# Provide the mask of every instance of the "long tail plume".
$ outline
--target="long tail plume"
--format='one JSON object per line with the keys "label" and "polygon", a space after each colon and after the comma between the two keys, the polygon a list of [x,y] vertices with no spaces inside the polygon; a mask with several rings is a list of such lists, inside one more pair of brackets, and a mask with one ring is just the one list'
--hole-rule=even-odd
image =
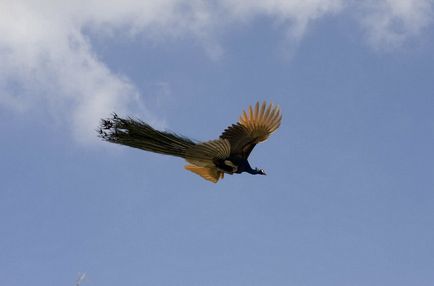
{"label": "long tail plume", "polygon": [[112,118],[104,119],[101,120],[101,124],[98,130],[99,136],[104,140],[109,142],[128,146],[152,152],[185,158],[185,150],[197,144],[190,139],[168,132],[159,131],[142,121],[133,119],[129,117],[125,119],[113,114]]}

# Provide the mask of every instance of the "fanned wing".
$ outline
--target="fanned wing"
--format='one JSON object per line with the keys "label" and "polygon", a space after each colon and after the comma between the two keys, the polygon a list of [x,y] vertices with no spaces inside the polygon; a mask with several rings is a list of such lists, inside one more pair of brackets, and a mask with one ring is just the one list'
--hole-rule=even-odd
{"label": "fanned wing", "polygon": [[197,144],[187,149],[185,155],[185,159],[192,165],[186,165],[185,169],[190,171],[202,177],[207,180],[215,183],[221,178],[223,178],[224,174],[223,172],[217,169],[214,163],[214,160],[219,159],[227,159],[230,155],[230,150],[231,150],[229,141],[225,139],[219,139]]}
{"label": "fanned wing", "polygon": [[258,101],[253,109],[250,105],[248,110],[248,114],[244,111],[239,120],[239,123],[247,128],[251,137],[254,137],[257,143],[264,141],[280,126],[281,120],[280,108],[277,106],[273,106],[271,102],[267,109],[267,103],[264,101],[261,106]]}
{"label": "fanned wing", "polygon": [[185,153],[185,158],[188,162],[197,166],[206,167],[214,167],[214,159],[225,159],[229,157],[231,148],[229,141],[225,139],[219,139],[201,143],[197,144],[187,149]]}
{"label": "fanned wing", "polygon": [[226,139],[229,141],[231,148],[231,154],[238,154],[247,159],[247,158],[255,145],[268,139],[269,136],[280,127],[282,117],[278,106],[273,106],[271,102],[268,106],[265,101],[260,105],[258,101],[254,107],[250,106],[247,111],[243,111],[238,123],[231,125],[224,131],[220,137],[220,139]]}
{"label": "fanned wing", "polygon": [[194,165],[187,165],[186,164],[185,169],[190,171],[204,178],[205,179],[214,183],[217,183],[218,180],[223,178],[224,177],[224,173],[212,167],[201,167]]}

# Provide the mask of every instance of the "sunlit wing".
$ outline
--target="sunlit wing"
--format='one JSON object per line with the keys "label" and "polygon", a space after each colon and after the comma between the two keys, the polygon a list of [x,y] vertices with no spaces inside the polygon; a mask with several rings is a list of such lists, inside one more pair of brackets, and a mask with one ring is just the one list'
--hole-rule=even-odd
{"label": "sunlit wing", "polygon": [[190,171],[200,176],[205,179],[214,183],[217,183],[218,180],[223,178],[224,177],[224,173],[218,170],[214,167],[201,167],[194,165],[187,165],[186,164],[185,169]]}
{"label": "sunlit wing", "polygon": [[219,139],[197,144],[186,150],[185,159],[192,165],[186,165],[185,169],[190,171],[202,177],[207,180],[215,183],[224,176],[224,173],[219,170],[215,167],[214,160],[219,159],[224,160],[230,156],[230,150],[231,150],[229,141],[225,139]]}
{"label": "sunlit wing", "polygon": [[195,145],[186,150],[185,159],[190,163],[197,166],[206,167],[214,166],[214,159],[225,159],[229,157],[231,148],[229,141],[225,139],[218,139],[201,143]]}
{"label": "sunlit wing", "polygon": [[258,101],[254,107],[250,106],[247,111],[243,111],[238,122],[227,128],[220,137],[222,139],[226,139],[230,142],[231,150],[231,154],[239,154],[245,158],[247,158],[255,145],[268,139],[271,134],[279,128],[282,117],[278,106],[273,106],[271,102],[268,106],[265,101],[260,105]]}

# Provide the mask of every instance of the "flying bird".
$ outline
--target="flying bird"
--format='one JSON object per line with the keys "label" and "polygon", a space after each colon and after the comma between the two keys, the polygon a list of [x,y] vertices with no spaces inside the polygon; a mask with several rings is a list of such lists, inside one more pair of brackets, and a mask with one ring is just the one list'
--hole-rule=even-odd
{"label": "flying bird", "polygon": [[148,124],[142,121],[131,118],[121,118],[115,114],[110,118],[101,120],[101,124],[98,130],[99,136],[104,140],[109,142],[128,146],[152,152],[184,158],[189,164],[184,168],[214,183],[223,178],[225,173],[231,175],[245,172],[255,175],[266,175],[265,170],[251,167],[248,158],[255,145],[266,140],[280,125],[282,117],[278,106],[267,105],[265,101],[260,105],[258,101],[254,107],[250,106],[247,111],[243,111],[238,122],[226,128],[218,139],[205,142],[198,142],[171,132],[156,130]]}

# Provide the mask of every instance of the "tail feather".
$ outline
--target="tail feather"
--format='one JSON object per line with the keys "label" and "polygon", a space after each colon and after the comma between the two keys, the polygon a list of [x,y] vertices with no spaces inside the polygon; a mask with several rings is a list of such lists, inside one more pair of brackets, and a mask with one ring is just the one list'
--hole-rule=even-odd
{"label": "tail feather", "polygon": [[104,140],[109,142],[128,146],[152,152],[185,158],[185,154],[187,149],[197,144],[196,143],[185,137],[169,132],[159,131],[142,121],[133,119],[129,117],[125,119],[113,114],[113,118],[103,119],[98,132],[100,137]]}

